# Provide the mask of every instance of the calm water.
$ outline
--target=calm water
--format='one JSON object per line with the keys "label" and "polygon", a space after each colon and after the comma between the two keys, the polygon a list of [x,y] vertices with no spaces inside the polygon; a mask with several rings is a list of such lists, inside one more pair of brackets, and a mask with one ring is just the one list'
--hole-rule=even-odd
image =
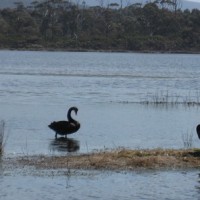
{"label": "calm water", "polygon": [[[196,136],[195,127],[200,121],[200,110],[196,107],[188,108],[184,106],[164,107],[147,106],[136,103],[146,100],[154,101],[155,96],[169,96],[169,101],[177,101],[182,102],[188,100],[199,101],[200,75],[200,55],[168,54],[144,54],[122,53],[96,53],[40,52],[0,51],[0,117],[6,121],[6,131],[8,136],[5,153],[9,155],[22,154],[34,154],[65,153],[69,151],[87,152],[96,149],[123,147],[138,148],[154,148],[158,147],[169,148],[183,148],[182,134],[193,134],[194,146],[199,146],[199,142]],[[79,108],[78,118],[82,126],[80,131],[70,136],[71,140],[67,141],[55,141],[53,132],[46,126],[52,121],[66,119],[67,108],[74,105]]]}
{"label": "calm water", "polygon": [[[132,148],[184,148],[182,135],[193,134],[193,147],[200,146],[195,130],[196,125],[200,122],[200,109],[196,107],[189,107],[181,105],[175,106],[161,106],[143,105],[139,103],[146,100],[153,101],[158,97],[167,97],[171,102],[200,101],[200,64],[200,55],[167,54],[104,53],[36,52],[0,51],[0,118],[6,121],[6,137],[5,156],[44,154],[61,154],[89,152],[98,149],[123,147]],[[103,173],[92,175],[67,177],[63,175],[47,176],[42,177],[29,174],[20,173],[16,175],[6,171],[0,170],[0,196],[4,199],[14,199],[17,192],[21,200],[31,196],[31,199],[40,199],[48,197],[52,199],[66,199],[66,194],[73,199],[158,199],[200,199],[198,171],[184,172],[179,171],[139,173]],[[55,140],[53,132],[46,126],[52,121],[66,119],[67,109],[71,106],[76,106],[80,109],[77,118],[81,123],[81,130],[70,136],[68,140]]]}
{"label": "calm water", "polygon": [[80,106],[84,103],[107,103],[112,102],[116,103],[125,102],[137,102],[146,99],[148,95],[153,95],[157,92],[164,91],[168,91],[170,96],[178,96],[180,101],[186,97],[191,96],[195,96],[199,90],[200,84],[198,80],[200,76],[200,69],[199,65],[200,59],[200,55],[183,55],[153,54],[111,53],[77,53],[55,52],[34,52],[0,51],[1,103],[12,103],[43,105],[60,105],[77,104]]}

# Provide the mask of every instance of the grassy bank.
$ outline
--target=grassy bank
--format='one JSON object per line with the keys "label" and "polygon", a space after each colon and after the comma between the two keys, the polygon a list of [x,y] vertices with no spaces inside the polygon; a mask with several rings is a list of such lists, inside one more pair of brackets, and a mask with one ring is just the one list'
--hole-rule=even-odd
{"label": "grassy bank", "polygon": [[174,150],[159,149],[147,150],[139,150],[119,149],[115,150],[105,151],[99,152],[86,154],[67,156],[42,156],[44,155],[36,156],[28,156],[6,159],[5,158],[5,162],[11,166],[23,168],[26,166],[34,167],[37,169],[84,169],[91,170],[95,169],[100,170],[126,170],[149,169],[153,169],[157,170],[164,169],[162,170],[175,169],[185,169],[200,168],[200,149]]}

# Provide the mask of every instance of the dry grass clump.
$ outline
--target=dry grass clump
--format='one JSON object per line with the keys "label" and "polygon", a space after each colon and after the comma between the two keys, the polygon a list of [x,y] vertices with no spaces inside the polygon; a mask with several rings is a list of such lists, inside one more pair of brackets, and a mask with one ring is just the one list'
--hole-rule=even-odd
{"label": "dry grass clump", "polygon": [[123,170],[146,169],[170,169],[193,168],[200,168],[200,150],[196,149],[172,150],[159,149],[147,150],[138,150],[120,149],[115,150],[86,154],[70,156],[52,156],[54,157],[46,156],[36,156],[15,158],[15,160],[8,160],[14,163],[15,166],[33,166],[40,169],[58,169],[62,168],[71,169],[87,169],[110,170]]}

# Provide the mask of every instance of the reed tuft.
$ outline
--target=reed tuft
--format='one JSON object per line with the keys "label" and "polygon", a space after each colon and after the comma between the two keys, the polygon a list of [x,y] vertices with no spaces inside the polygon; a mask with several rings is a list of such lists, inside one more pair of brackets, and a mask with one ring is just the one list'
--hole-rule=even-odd
{"label": "reed tuft", "polygon": [[187,148],[192,148],[193,144],[193,133],[188,133],[188,132],[184,134],[182,134],[182,139],[184,146],[184,148],[189,149]]}
{"label": "reed tuft", "polygon": [[155,94],[149,93],[145,99],[140,102],[141,103],[149,105],[169,105],[173,106],[181,104],[187,106],[199,106],[200,104],[200,92],[196,92],[196,93],[191,95],[191,93],[184,97],[179,96],[181,95],[171,93],[170,94],[168,90],[164,91],[157,91]]}
{"label": "reed tuft", "polygon": [[4,141],[5,127],[5,122],[6,121],[2,120],[0,122],[0,155],[2,155],[4,147]]}

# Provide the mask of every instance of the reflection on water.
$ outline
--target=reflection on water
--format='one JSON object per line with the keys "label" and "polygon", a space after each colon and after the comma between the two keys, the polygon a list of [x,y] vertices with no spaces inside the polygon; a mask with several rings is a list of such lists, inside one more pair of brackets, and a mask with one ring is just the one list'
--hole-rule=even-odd
{"label": "reflection on water", "polygon": [[0,178],[3,177],[3,165],[2,156],[0,154]]}
{"label": "reflection on water", "polygon": [[197,193],[200,194],[200,173],[198,173],[197,184],[195,187]]}
{"label": "reflection on water", "polygon": [[41,200],[44,199],[69,199],[86,200],[90,199],[92,200],[99,199],[103,200],[112,199],[117,199],[124,200],[131,199],[135,200],[140,199],[146,199],[150,200],[161,199],[171,199],[185,200],[192,199],[196,200],[200,199],[198,176],[198,170],[186,171],[170,171],[128,172],[124,173],[103,171],[99,173],[91,171],[71,171],[72,173],[66,177],[66,175],[61,175],[67,171],[62,171],[56,175],[56,171],[40,171],[38,174],[36,171],[28,172],[26,168],[20,172],[12,169],[11,171],[7,171],[5,176],[0,181],[0,199],[6,200],[17,199]]}
{"label": "reflection on water", "polygon": [[65,152],[75,152],[79,150],[80,148],[79,141],[78,141],[74,139],[62,137],[55,139],[54,140],[50,142],[50,150],[54,151]]}

